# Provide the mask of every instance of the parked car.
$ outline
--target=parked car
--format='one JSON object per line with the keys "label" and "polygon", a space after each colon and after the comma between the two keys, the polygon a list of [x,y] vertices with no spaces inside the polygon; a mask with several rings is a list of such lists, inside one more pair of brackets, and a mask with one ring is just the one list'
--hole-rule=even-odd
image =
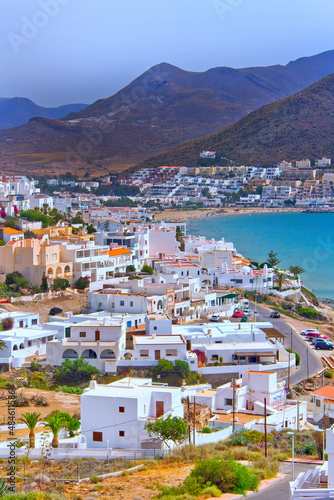
{"label": "parked car", "polygon": [[320,333],[318,329],[309,329],[302,331],[300,334],[304,336],[306,336],[310,333]]}
{"label": "parked car", "polygon": [[280,318],[280,313],[277,311],[273,311],[270,316],[270,317],[275,318]]}
{"label": "parked car", "polygon": [[306,341],[311,341],[318,338],[321,338],[322,334],[319,332],[311,332],[307,334],[305,338]]}
{"label": "parked car", "polygon": [[60,308],[58,307],[54,307],[50,309],[49,314],[50,315],[52,316],[57,315],[63,312],[64,311]]}
{"label": "parked car", "polygon": [[334,344],[331,342],[327,342],[329,341],[319,339],[316,343],[315,341],[314,348],[317,350],[321,349],[324,350],[332,350],[334,346]]}
{"label": "parked car", "polygon": [[244,312],[239,310],[235,310],[232,316],[232,317],[237,318],[243,318],[245,316]]}
{"label": "parked car", "polygon": [[221,319],[222,318],[218,315],[212,315],[210,319],[210,321],[217,322],[219,322]]}
{"label": "parked car", "polygon": [[252,315],[252,313],[250,309],[244,309],[243,311],[244,315],[248,317]]}
{"label": "parked car", "polygon": [[320,340],[323,340],[330,341],[328,337],[324,335],[320,335],[319,337],[316,337],[312,339],[311,344],[314,344]]}

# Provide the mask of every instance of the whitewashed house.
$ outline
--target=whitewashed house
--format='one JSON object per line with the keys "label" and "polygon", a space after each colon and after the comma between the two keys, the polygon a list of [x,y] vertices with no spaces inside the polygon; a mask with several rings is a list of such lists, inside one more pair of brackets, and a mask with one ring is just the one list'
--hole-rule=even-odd
{"label": "whitewashed house", "polygon": [[195,395],[196,402],[210,407],[213,413],[211,424],[215,426],[225,426],[230,425],[234,405],[235,419],[238,429],[245,428],[264,432],[264,422],[265,404],[267,413],[267,428],[268,432],[281,430],[286,428],[298,430],[304,428],[307,420],[307,402],[292,401],[286,399],[286,382],[277,382],[277,372],[265,371],[260,372],[248,370],[244,372],[241,378],[232,383],[227,383],[214,390],[206,390]]}
{"label": "whitewashed house", "polygon": [[334,422],[334,386],[325,386],[313,392],[312,395],[314,400],[313,411],[313,420],[316,422],[320,422],[324,419],[332,423]]}
{"label": "whitewashed house", "polygon": [[183,406],[181,401],[182,393],[181,388],[172,387],[162,384],[154,384],[151,379],[126,378],[107,385],[101,385],[92,380],[89,389],[86,389],[81,397],[81,433],[85,436],[88,448],[142,449],[146,447],[159,448],[163,446],[161,442],[150,438],[144,428],[145,424],[158,418],[165,418],[170,415],[184,418]]}

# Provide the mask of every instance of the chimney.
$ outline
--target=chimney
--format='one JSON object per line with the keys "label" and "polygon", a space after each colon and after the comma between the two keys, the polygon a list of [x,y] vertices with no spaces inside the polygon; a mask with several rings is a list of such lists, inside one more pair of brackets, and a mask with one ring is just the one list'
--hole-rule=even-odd
{"label": "chimney", "polygon": [[96,380],[91,380],[90,383],[89,388],[92,390],[96,390],[97,386],[97,384]]}

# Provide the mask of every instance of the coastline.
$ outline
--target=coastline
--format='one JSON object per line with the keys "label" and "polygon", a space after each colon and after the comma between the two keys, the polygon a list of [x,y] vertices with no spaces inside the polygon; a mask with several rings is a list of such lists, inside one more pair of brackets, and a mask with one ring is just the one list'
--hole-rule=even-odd
{"label": "coastline", "polygon": [[220,217],[236,215],[246,215],[268,213],[302,213],[304,209],[302,208],[289,207],[285,208],[281,207],[277,208],[262,208],[248,207],[237,209],[233,207],[227,207],[222,209],[204,208],[196,210],[178,210],[168,209],[155,213],[157,220],[164,220],[168,222],[184,222],[194,220],[204,219],[208,217]]}

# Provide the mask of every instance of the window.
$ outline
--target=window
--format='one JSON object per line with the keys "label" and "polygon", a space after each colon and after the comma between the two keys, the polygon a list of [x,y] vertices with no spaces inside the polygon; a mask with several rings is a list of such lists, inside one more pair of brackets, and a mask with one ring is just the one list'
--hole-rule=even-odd
{"label": "window", "polygon": [[103,442],[103,433],[101,432],[95,432],[97,431],[93,432],[93,441],[96,442]]}
{"label": "window", "polygon": [[66,328],[65,329],[65,338],[70,338],[70,327]]}
{"label": "window", "polygon": [[33,319],[32,321],[32,325],[37,325],[37,319]]}
{"label": "window", "polygon": [[20,261],[21,259],[21,255],[20,254],[16,254],[16,261]]}
{"label": "window", "polygon": [[145,357],[149,355],[149,351],[147,350],[140,350],[140,355],[141,357]]}
{"label": "window", "polygon": [[123,406],[119,407],[119,413],[125,413],[125,407],[121,407]]}
{"label": "window", "polygon": [[115,307],[115,303],[113,301],[111,305],[112,309],[116,308]]}
{"label": "window", "polygon": [[29,267],[25,267],[25,273],[28,275],[30,275],[31,271],[31,268]]}
{"label": "window", "polygon": [[119,437],[125,437],[125,431],[120,430],[119,433]]}
{"label": "window", "polygon": [[236,279],[235,282],[236,283],[242,284],[243,282],[243,280],[241,279]]}
{"label": "window", "polygon": [[130,307],[133,307],[133,301],[130,301]]}
{"label": "window", "polygon": [[32,341],[28,341],[28,347],[31,347],[32,345]]}
{"label": "window", "polygon": [[321,402],[320,399],[316,399],[316,406],[319,407],[321,406]]}
{"label": "window", "polygon": [[232,399],[226,398],[225,399],[225,405],[228,406],[233,406],[233,402]]}
{"label": "window", "polygon": [[124,306],[125,302],[124,304],[124,300],[121,300],[120,302],[120,306]]}
{"label": "window", "polygon": [[80,332],[79,337],[81,338],[85,338],[86,336],[86,332]]}
{"label": "window", "polygon": [[154,331],[157,331],[157,326],[154,326]]}
{"label": "window", "polygon": [[177,350],[175,349],[167,349],[166,352],[166,356],[175,356],[176,358],[177,354]]}

